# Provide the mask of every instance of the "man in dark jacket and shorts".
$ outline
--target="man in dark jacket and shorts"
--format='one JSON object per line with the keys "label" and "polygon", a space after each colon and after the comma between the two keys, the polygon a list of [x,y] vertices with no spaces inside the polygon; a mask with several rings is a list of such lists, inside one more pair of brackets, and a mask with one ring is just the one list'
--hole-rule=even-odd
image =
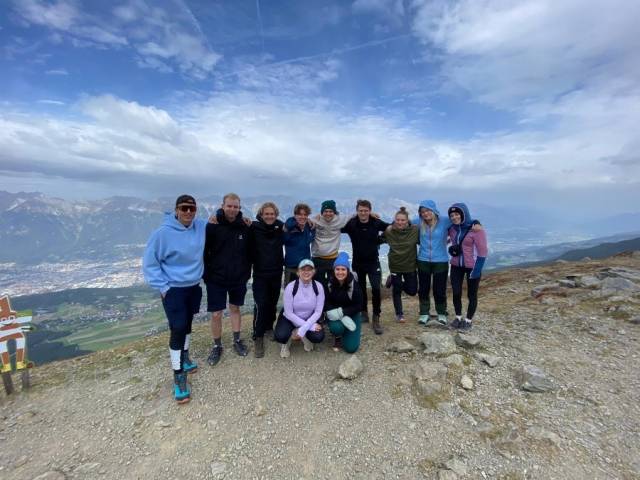
{"label": "man in dark jacket and shorts", "polygon": [[235,193],[228,193],[223,197],[222,208],[216,212],[217,223],[207,224],[204,254],[204,280],[206,285],[208,309],[211,314],[211,329],[214,342],[208,360],[209,365],[215,366],[220,360],[223,350],[221,339],[222,331],[222,317],[227,304],[227,299],[233,334],[233,348],[239,356],[246,356],[248,351],[240,337],[241,323],[240,308],[244,303],[251,268],[248,252],[248,228],[240,210],[240,198]]}

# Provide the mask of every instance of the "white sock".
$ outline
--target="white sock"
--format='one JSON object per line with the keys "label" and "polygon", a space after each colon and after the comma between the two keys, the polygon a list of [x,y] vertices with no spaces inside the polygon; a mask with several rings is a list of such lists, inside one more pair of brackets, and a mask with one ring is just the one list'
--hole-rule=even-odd
{"label": "white sock", "polygon": [[465,318],[465,322],[471,323],[473,321],[471,319]]}
{"label": "white sock", "polygon": [[187,334],[185,337],[185,340],[183,350],[189,350],[190,344],[190,340],[191,334]]}
{"label": "white sock", "polygon": [[176,350],[170,349],[170,355],[172,368],[174,371],[181,370],[182,366],[181,365],[181,350]]}
{"label": "white sock", "polygon": [[456,319],[459,321],[460,321],[462,320],[462,316],[458,315],[456,315]]}
{"label": "white sock", "polygon": [[25,346],[25,339],[23,336],[22,338],[18,338],[15,340],[17,349],[23,349]]}
{"label": "white sock", "polygon": [[3,341],[4,342],[0,342],[0,353],[4,353],[8,352],[8,349],[7,342]]}

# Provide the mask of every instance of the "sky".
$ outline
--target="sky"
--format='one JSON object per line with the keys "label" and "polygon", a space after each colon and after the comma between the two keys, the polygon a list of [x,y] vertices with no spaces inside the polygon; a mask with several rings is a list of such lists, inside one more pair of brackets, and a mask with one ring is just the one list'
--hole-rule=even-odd
{"label": "sky", "polygon": [[133,195],[146,198],[190,192],[198,196],[234,190],[241,194],[281,194],[341,197],[457,198],[489,204],[534,205],[541,208],[593,210],[594,214],[640,211],[640,37],[637,33],[640,2],[625,0],[445,0],[292,0],[288,1],[120,0],[109,2],[71,0],[3,0],[0,11],[0,191],[38,191],[66,198],[95,198],[114,195]]}

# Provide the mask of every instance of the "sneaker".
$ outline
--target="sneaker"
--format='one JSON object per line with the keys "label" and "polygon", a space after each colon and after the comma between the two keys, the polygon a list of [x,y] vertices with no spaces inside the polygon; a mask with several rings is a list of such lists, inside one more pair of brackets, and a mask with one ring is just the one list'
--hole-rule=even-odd
{"label": "sneaker", "polygon": [[430,317],[427,313],[427,315],[420,315],[419,318],[418,323],[424,325],[425,327],[428,323],[430,319]]}
{"label": "sneaker", "polygon": [[458,328],[463,331],[467,331],[472,329],[472,321],[467,319],[464,320],[460,322],[460,326]]}
{"label": "sneaker", "polygon": [[247,348],[241,339],[238,340],[233,342],[233,347],[235,351],[238,355],[243,357],[247,356],[248,352]]}
{"label": "sneaker", "polygon": [[286,344],[282,344],[280,354],[281,358],[289,358],[290,354],[290,349],[291,339],[289,339]]}
{"label": "sneaker", "polygon": [[207,361],[210,366],[214,366],[218,364],[221,358],[223,351],[224,350],[222,345],[214,345],[211,350],[210,354],[207,360]]}
{"label": "sneaker", "polygon": [[256,337],[254,340],[254,354],[255,358],[263,358],[265,354],[264,339],[264,337]]}
{"label": "sneaker", "polygon": [[306,352],[310,352],[313,351],[314,347],[314,345],[306,336],[302,336],[301,339],[304,349]]}
{"label": "sneaker", "polygon": [[335,336],[334,339],[333,347],[332,347],[335,352],[339,351],[343,349],[342,338],[343,337],[339,337]]}
{"label": "sneaker", "polygon": [[389,289],[390,288],[391,288],[393,281],[393,277],[390,273],[386,280],[385,284],[385,288]]}
{"label": "sneaker", "polygon": [[450,324],[450,328],[455,329],[456,329],[460,328],[461,320],[460,318],[456,317]]}
{"label": "sneaker", "polygon": [[183,371],[188,374],[196,372],[198,367],[197,368],[197,363],[191,360],[187,351],[183,351],[182,366]]}
{"label": "sneaker", "polygon": [[174,395],[175,399],[178,404],[182,404],[186,403],[190,401],[190,389],[187,380],[187,374],[184,372],[180,373],[174,373]]}
{"label": "sneaker", "polygon": [[439,314],[437,317],[437,321],[440,325],[445,326],[447,326],[447,316],[443,314]]}
{"label": "sneaker", "polygon": [[12,371],[12,368],[10,364],[3,364],[0,370],[0,373],[8,373]]}
{"label": "sneaker", "polygon": [[399,323],[405,323],[405,319],[403,314],[397,314],[396,317],[396,321]]}
{"label": "sneaker", "polygon": [[369,323],[369,319],[368,312],[366,311],[362,311],[361,314],[361,319],[362,323]]}

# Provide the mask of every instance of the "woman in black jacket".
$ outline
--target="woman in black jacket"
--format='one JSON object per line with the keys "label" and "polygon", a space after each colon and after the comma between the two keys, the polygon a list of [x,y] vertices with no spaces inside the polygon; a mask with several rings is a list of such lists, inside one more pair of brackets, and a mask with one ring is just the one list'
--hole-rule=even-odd
{"label": "woman in black jacket", "polygon": [[266,202],[260,207],[256,219],[249,230],[249,249],[250,259],[253,266],[253,277],[252,288],[254,300],[254,314],[253,327],[254,353],[256,358],[264,357],[264,335],[267,330],[272,330],[276,317],[276,312],[280,291],[284,261],[283,252],[283,222],[277,219],[279,211],[276,205],[271,202]]}
{"label": "woman in black jacket", "polygon": [[340,252],[334,263],[334,267],[325,290],[325,310],[331,332],[336,338],[336,347],[341,346],[347,354],[357,352],[360,344],[361,328],[361,313],[363,306],[362,292],[356,279],[350,269],[348,253]]}

